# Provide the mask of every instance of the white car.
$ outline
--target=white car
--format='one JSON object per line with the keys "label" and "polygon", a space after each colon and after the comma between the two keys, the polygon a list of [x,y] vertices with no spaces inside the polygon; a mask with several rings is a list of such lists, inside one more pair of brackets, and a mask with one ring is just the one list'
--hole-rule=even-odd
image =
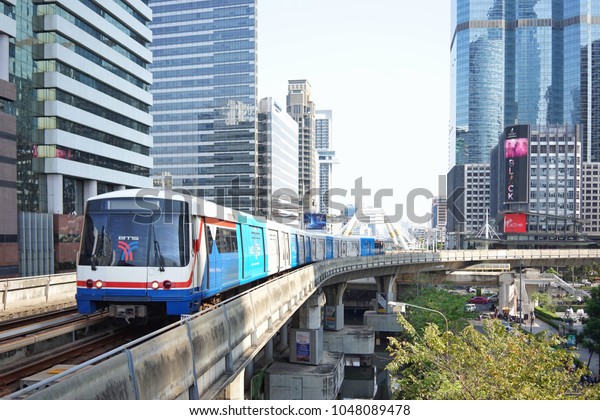
{"label": "white car", "polygon": [[465,304],[465,311],[468,312],[475,312],[476,310],[476,305],[474,304],[469,303]]}

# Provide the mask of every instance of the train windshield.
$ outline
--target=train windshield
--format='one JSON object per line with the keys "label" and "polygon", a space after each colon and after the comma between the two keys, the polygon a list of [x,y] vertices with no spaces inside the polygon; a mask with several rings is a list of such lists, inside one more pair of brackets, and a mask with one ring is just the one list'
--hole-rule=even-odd
{"label": "train windshield", "polygon": [[79,264],[93,266],[129,266],[144,267],[148,266],[164,268],[186,266],[190,260],[189,215],[186,203],[167,200],[161,200],[156,209],[143,209],[130,207],[124,204],[108,206],[104,203],[90,202],[85,218]]}

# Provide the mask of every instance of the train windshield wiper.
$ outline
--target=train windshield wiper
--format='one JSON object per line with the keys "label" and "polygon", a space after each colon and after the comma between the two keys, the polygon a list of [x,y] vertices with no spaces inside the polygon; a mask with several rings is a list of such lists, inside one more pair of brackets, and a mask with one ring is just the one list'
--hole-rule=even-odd
{"label": "train windshield wiper", "polygon": [[[98,259],[100,256],[104,256],[105,229],[102,226],[102,230],[98,236],[98,238],[95,249],[91,257],[91,269],[94,271],[98,270],[97,269]],[[99,253],[100,250],[100,255]]]}
{"label": "train windshield wiper", "polygon": [[154,246],[155,254],[158,258],[159,266],[159,271],[164,273],[165,269],[165,264],[164,259],[161,252],[159,242],[156,240],[154,240]]}

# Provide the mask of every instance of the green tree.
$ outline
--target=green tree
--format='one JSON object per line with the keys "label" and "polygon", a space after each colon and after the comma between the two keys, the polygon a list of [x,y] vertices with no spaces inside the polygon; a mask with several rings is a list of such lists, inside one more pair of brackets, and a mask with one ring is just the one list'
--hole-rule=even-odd
{"label": "green tree", "polygon": [[591,291],[591,298],[586,301],[584,310],[588,317],[584,322],[584,326],[581,335],[583,338],[583,345],[590,350],[590,360],[594,353],[596,353],[600,356],[600,288],[594,287]]}
{"label": "green tree", "polygon": [[[466,297],[463,295],[452,294],[445,290],[432,287],[423,287],[418,295],[407,295],[405,302],[439,311],[445,315],[448,320],[450,330],[455,331],[459,331],[468,325],[468,320],[476,317],[475,313],[465,311]],[[428,323],[435,323],[441,329],[445,329],[445,320],[438,314],[427,311],[416,309],[407,308],[411,324],[418,332],[422,332]]]}
{"label": "green tree", "polygon": [[440,330],[436,324],[429,324],[420,335],[405,318],[399,315],[399,321],[406,331],[404,338],[390,338],[389,348],[394,358],[387,368],[392,374],[397,385],[396,398],[408,399],[467,400],[472,399],[507,400],[600,399],[600,386],[583,386],[579,383],[581,376],[588,372],[584,365],[576,363],[576,357],[570,352],[560,347],[561,341],[558,336],[548,337],[543,334],[532,336],[513,329],[509,333],[498,320],[484,321],[484,332],[479,332],[470,325],[457,334]]}

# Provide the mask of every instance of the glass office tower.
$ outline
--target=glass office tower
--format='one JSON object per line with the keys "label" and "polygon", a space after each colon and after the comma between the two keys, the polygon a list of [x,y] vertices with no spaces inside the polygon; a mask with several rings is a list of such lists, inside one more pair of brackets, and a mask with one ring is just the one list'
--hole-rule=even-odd
{"label": "glass office tower", "polygon": [[[546,132],[550,130],[578,130],[581,162],[600,162],[600,109],[594,101],[600,94],[600,0],[539,0],[529,1],[507,0],[452,0],[450,141],[449,158],[450,176],[455,165],[489,164],[491,149],[496,145],[505,127],[516,125],[530,125],[532,132]],[[449,196],[457,196],[463,189],[467,194],[471,186],[454,180],[447,185],[459,185],[457,190],[448,190]],[[543,216],[551,211],[537,205],[527,210]],[[533,189],[527,198],[530,203],[537,202],[539,196],[533,197]],[[449,212],[461,213],[449,204]],[[567,194],[580,194],[574,187]],[[484,203],[485,210],[491,203]],[[497,218],[501,215],[491,214]]]}
{"label": "glass office tower", "polygon": [[456,164],[479,163],[489,162],[489,154],[505,126],[516,124],[530,124],[533,128],[561,124],[572,126],[582,124],[583,161],[600,161],[600,108],[591,102],[600,92],[600,0],[568,0],[564,1],[546,0],[531,1],[503,0],[452,0],[451,77],[451,101],[450,168]]}
{"label": "glass office tower", "polygon": [[154,104],[152,110],[154,147],[151,153],[154,158],[153,176],[157,179],[166,174],[171,174],[173,189],[180,189],[226,206],[253,213],[256,208],[257,133],[256,96],[257,92],[256,75],[256,0],[152,1],[148,2],[153,12],[153,42],[152,89]]}

